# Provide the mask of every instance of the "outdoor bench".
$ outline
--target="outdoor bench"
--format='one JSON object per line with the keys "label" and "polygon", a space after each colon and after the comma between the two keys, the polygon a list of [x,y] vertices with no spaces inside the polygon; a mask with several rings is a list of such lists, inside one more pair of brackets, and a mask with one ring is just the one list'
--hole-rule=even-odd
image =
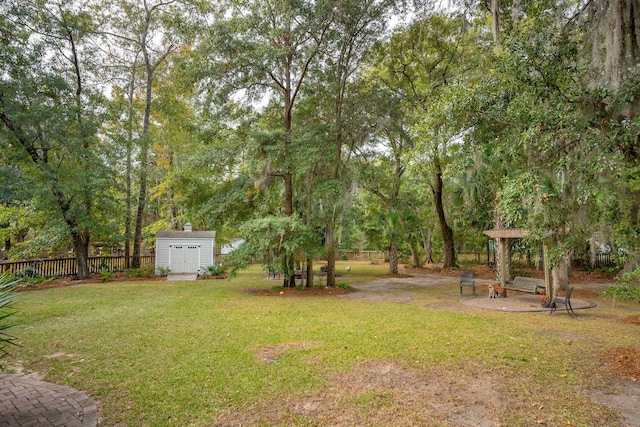
{"label": "outdoor bench", "polygon": [[271,266],[269,266],[268,269],[268,278],[274,278],[272,279],[280,278],[281,274],[275,267]]}
{"label": "outdoor bench", "polygon": [[507,282],[504,287],[504,289],[513,290],[524,292],[533,293],[543,293],[546,288],[544,280],[520,276],[516,276],[512,282]]}

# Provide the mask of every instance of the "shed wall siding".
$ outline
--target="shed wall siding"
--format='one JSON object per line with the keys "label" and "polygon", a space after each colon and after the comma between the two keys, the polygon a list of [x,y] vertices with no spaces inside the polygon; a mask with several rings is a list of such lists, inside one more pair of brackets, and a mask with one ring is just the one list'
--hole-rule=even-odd
{"label": "shed wall siding", "polygon": [[170,267],[170,247],[174,245],[196,245],[200,247],[200,257],[198,261],[198,268],[202,267],[206,267],[214,264],[215,250],[215,239],[207,238],[156,238],[156,268],[161,267]]}

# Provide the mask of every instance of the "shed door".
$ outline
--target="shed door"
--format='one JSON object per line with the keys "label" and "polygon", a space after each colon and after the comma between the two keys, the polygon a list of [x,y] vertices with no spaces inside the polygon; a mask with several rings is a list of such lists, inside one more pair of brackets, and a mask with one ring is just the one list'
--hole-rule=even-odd
{"label": "shed door", "polygon": [[172,245],[170,248],[170,269],[172,273],[197,273],[199,269],[199,246],[195,245]]}

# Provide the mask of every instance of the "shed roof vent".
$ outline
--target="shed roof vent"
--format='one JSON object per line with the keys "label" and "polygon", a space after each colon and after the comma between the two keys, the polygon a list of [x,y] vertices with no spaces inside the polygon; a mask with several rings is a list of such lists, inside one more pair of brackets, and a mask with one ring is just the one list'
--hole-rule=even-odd
{"label": "shed roof vent", "polygon": [[184,225],[184,231],[187,232],[192,232],[192,224],[188,222]]}

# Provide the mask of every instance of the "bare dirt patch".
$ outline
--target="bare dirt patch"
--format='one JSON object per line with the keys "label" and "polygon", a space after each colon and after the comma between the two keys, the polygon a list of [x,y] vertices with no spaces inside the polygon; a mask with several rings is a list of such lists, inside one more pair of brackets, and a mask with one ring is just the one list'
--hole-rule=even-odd
{"label": "bare dirt patch", "polygon": [[279,359],[286,356],[289,351],[299,349],[309,349],[315,347],[317,344],[310,342],[298,342],[284,343],[279,345],[262,347],[256,354],[256,358],[261,361],[270,363],[274,362]]}
{"label": "bare dirt patch", "polygon": [[505,408],[501,383],[486,375],[452,373],[440,368],[432,368],[426,371],[402,367],[390,361],[371,361],[357,364],[351,372],[330,375],[324,388],[317,392],[294,397],[288,396],[278,402],[265,402],[254,408],[234,408],[220,415],[215,421],[215,425],[244,426],[271,425],[358,426],[372,425],[423,426],[428,419],[428,425],[453,426],[494,426],[500,424],[495,415]]}
{"label": "bare dirt patch", "polygon": [[407,274],[403,274],[397,273],[395,274],[384,274],[376,276],[378,278],[410,278],[414,276]]}
{"label": "bare dirt patch", "polygon": [[615,347],[604,354],[602,358],[604,363],[610,367],[614,372],[623,378],[633,381],[640,381],[640,347]]}
{"label": "bare dirt patch", "polygon": [[621,319],[619,320],[622,322],[640,325],[640,315],[631,315],[633,316],[628,316]]}

